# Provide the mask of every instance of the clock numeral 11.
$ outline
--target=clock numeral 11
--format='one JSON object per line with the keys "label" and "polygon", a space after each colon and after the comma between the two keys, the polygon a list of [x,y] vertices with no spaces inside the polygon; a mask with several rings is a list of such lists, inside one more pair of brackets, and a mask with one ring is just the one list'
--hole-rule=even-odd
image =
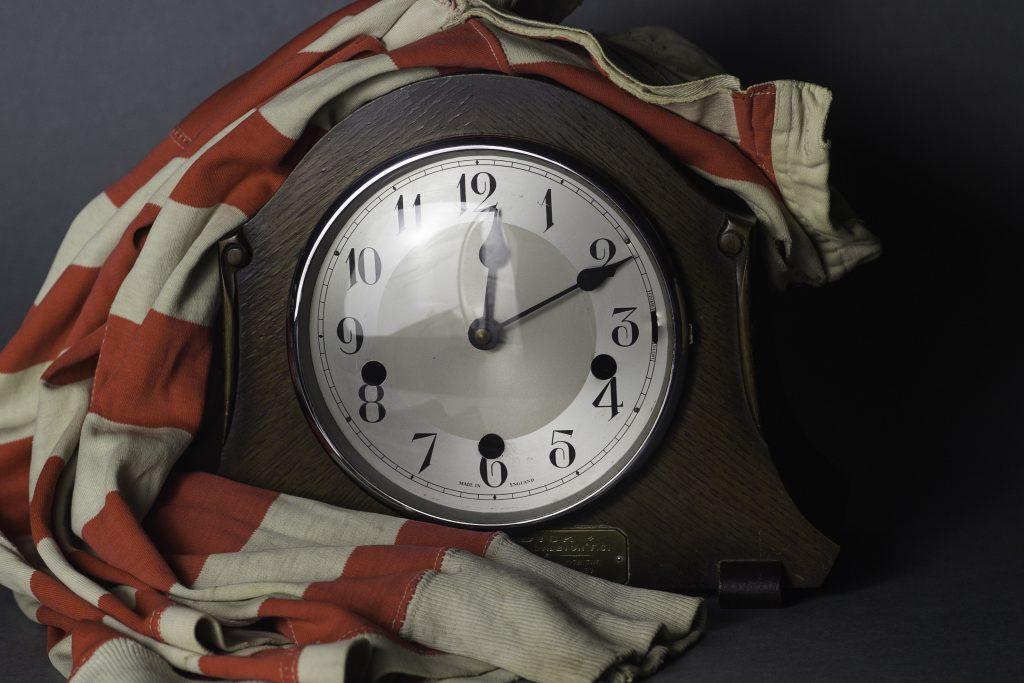
{"label": "clock numeral 11", "polygon": [[[406,219],[406,214],[404,202],[404,195],[400,195],[395,207],[398,224],[398,234],[400,234],[407,228]],[[421,224],[421,195],[417,194],[413,201],[413,226],[419,228]]]}

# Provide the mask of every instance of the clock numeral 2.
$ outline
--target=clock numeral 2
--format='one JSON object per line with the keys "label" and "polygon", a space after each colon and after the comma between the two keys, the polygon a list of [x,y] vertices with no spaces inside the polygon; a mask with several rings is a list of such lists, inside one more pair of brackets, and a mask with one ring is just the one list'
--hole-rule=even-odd
{"label": "clock numeral 2", "polygon": [[[395,208],[397,216],[398,226],[398,234],[401,234],[406,228],[406,215],[404,203],[404,196],[400,195]],[[421,224],[421,195],[417,194],[414,199],[413,204],[413,227],[419,228]]]}
{"label": "clock numeral 2", "polygon": [[611,262],[616,252],[616,246],[612,241],[606,238],[599,238],[592,243],[589,249],[591,256],[598,261],[602,261],[602,265],[606,265]]}

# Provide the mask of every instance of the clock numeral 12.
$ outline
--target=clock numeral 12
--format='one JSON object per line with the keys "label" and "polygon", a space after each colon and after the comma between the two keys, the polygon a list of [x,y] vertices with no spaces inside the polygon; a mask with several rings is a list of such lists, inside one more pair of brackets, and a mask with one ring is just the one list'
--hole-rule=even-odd
{"label": "clock numeral 12", "polygon": [[479,172],[474,174],[467,184],[467,175],[463,173],[458,183],[460,202],[460,213],[466,213],[468,206],[468,194],[470,191],[480,199],[475,210],[478,210],[494,193],[496,189],[496,180],[493,175],[487,172]]}

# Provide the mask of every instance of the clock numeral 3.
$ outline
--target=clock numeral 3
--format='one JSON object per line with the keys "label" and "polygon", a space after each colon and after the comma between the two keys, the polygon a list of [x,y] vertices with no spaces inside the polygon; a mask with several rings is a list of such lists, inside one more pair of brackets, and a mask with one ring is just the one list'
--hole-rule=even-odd
{"label": "clock numeral 3", "polygon": [[554,430],[552,434],[551,444],[556,447],[549,452],[549,459],[552,465],[558,468],[563,469],[570,467],[573,463],[576,455],[576,451],[573,445],[566,439],[555,439],[559,435],[563,435],[570,438],[573,434],[573,430]]}
{"label": "clock numeral 3", "polygon": [[359,351],[363,344],[364,339],[363,328],[360,322],[356,319],[352,317],[343,317],[337,327],[337,335],[342,345],[339,350],[348,355],[354,355]]}
{"label": "clock numeral 3", "polygon": [[382,261],[377,251],[370,246],[361,250],[357,257],[354,249],[350,249],[347,258],[350,281],[349,289],[360,281],[368,285],[374,285],[380,278],[382,267]]}
{"label": "clock numeral 3", "polygon": [[477,212],[483,204],[493,195],[496,189],[496,180],[493,175],[487,172],[478,172],[472,176],[467,185],[467,175],[463,173],[458,183],[460,199],[460,213],[466,213],[468,206],[468,195],[471,191],[478,203],[476,208]]}
{"label": "clock numeral 3", "polygon": [[623,314],[625,314],[618,325],[612,330],[612,339],[615,344],[621,347],[630,347],[636,342],[639,336],[639,328],[638,324],[630,319],[631,315],[637,311],[636,307],[618,307],[613,309],[613,316]]}

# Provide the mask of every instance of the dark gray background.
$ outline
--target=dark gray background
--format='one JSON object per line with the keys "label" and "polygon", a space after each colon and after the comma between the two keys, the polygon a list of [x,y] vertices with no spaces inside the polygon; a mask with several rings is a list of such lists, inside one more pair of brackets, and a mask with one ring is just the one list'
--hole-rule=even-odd
{"label": "dark gray background", "polygon": [[[813,446],[851,481],[849,508],[842,527],[843,555],[826,590],[779,611],[715,611],[706,639],[659,677],[710,680],[965,680],[1022,678],[1020,637],[1024,632],[1021,392],[1024,369],[1018,323],[1021,293],[1019,183],[1024,175],[1020,47],[1024,18],[1018,2],[754,0],[590,0],[568,21],[593,30],[619,30],[632,25],[666,24],[705,47],[747,83],[794,77],[830,85],[837,95],[829,129],[834,142],[835,181],[886,243],[884,259],[823,290],[796,289],[769,300],[787,393]],[[144,155],[195,103],[341,2],[270,0],[105,1],[7,0],[0,6],[0,131],[0,339],[11,336],[38,289],[61,236],[79,207]],[[7,680],[55,679],[44,654],[42,629],[24,621],[6,594],[0,598],[0,657]]]}

